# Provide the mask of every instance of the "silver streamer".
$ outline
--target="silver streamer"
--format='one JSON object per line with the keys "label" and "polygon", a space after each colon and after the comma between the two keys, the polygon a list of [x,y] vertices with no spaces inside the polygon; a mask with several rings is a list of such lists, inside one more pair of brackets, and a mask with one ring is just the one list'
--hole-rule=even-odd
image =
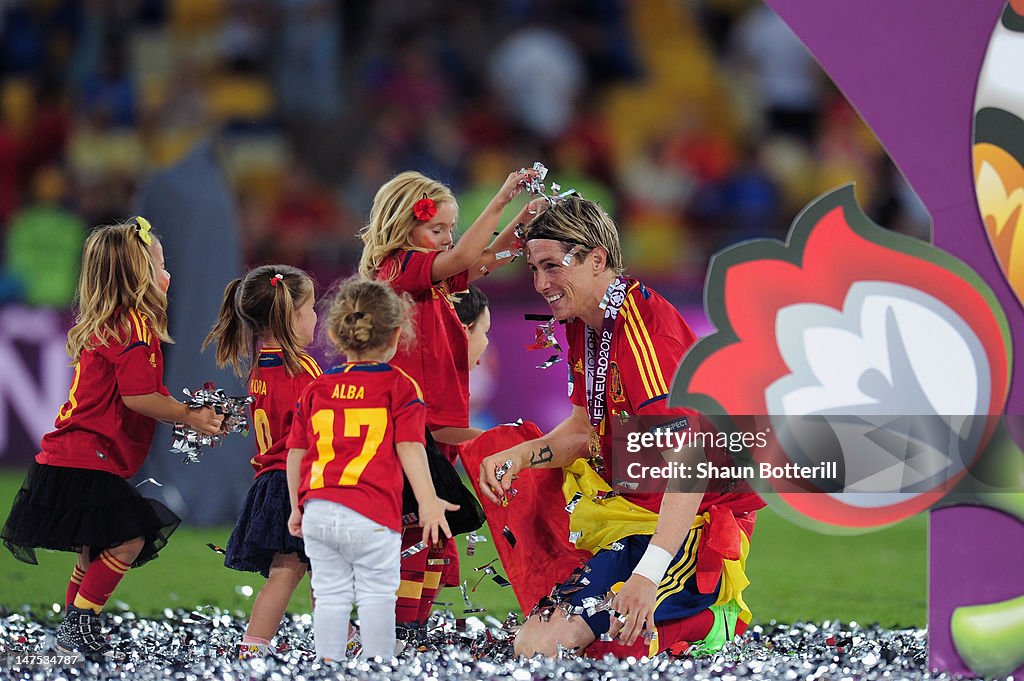
{"label": "silver streamer", "polygon": [[174,437],[170,452],[186,455],[182,462],[189,463],[199,462],[203,447],[212,447],[218,445],[225,434],[236,432],[247,435],[249,429],[248,418],[248,405],[256,399],[250,395],[234,397],[229,396],[221,389],[217,389],[213,383],[206,383],[202,389],[192,392],[186,388],[182,391],[189,399],[185,402],[189,409],[212,408],[216,413],[224,416],[221,432],[216,435],[207,435],[183,424],[174,424]]}
{"label": "silver streamer", "polygon": [[536,366],[536,368],[541,369],[547,369],[556,364],[564,360],[559,354],[555,354],[550,356],[547,360]]}
{"label": "silver streamer", "polygon": [[495,477],[498,482],[501,482],[504,476],[510,471],[514,464],[513,460],[507,459],[495,472]]}
{"label": "silver streamer", "polygon": [[477,543],[486,543],[487,540],[485,536],[472,532],[471,532],[466,535],[466,555],[471,557],[475,555]]}
{"label": "silver streamer", "polygon": [[423,541],[420,541],[401,552],[401,558],[405,559],[427,548],[427,542]]}

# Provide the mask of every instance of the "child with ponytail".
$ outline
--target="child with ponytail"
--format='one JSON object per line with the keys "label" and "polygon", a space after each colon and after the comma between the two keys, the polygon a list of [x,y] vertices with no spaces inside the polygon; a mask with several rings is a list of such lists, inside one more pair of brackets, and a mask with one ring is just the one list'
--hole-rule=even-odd
{"label": "child with ponytail", "polygon": [[257,450],[251,462],[256,476],[227,545],[225,565],[232,569],[261,573],[267,580],[254,601],[250,619],[238,651],[239,659],[262,657],[271,652],[270,643],[278,629],[290,598],[309,566],[302,541],[289,533],[287,524],[290,513],[286,471],[287,453],[285,446],[299,393],[322,372],[317,363],[304,349],[312,342],[316,320],[313,282],[304,271],[287,265],[264,265],[227,284],[218,321],[204,343],[203,348],[215,343],[218,366],[230,365],[237,375],[247,377]]}

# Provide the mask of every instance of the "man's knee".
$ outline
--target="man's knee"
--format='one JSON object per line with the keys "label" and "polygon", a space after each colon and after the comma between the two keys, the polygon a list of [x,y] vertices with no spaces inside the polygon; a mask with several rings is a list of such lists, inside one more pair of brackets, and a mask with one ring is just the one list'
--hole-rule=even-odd
{"label": "man's knee", "polygon": [[595,637],[586,622],[580,616],[565,617],[563,611],[557,610],[545,621],[538,615],[531,616],[524,623],[517,634],[514,643],[514,650],[517,656],[532,657],[539,654],[549,657],[556,657],[561,649],[567,649],[579,654],[594,641]]}

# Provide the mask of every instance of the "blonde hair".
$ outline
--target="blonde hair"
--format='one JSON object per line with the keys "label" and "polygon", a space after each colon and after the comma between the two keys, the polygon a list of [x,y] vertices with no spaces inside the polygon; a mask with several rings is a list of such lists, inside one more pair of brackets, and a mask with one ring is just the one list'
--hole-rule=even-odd
{"label": "blonde hair", "polygon": [[359,267],[360,274],[366,278],[374,278],[385,259],[397,250],[410,247],[410,233],[419,222],[413,212],[414,204],[425,197],[437,202],[450,202],[458,211],[458,204],[452,191],[445,185],[418,172],[408,171],[399,174],[380,187],[375,196],[368,223],[361,230],[359,235],[364,245]]}
{"label": "blonde hair", "polygon": [[[251,361],[256,355],[261,335],[272,336],[281,347],[286,370],[292,376],[303,371],[298,358],[305,349],[295,334],[293,323],[294,314],[314,292],[313,280],[303,270],[287,265],[265,265],[252,269],[242,278],[233,280],[226,286],[218,320],[202,345],[203,351],[212,343],[216,343],[216,360],[219,367],[230,365],[238,376],[251,372]],[[242,366],[245,360],[249,361],[249,367]]]}
{"label": "blonde hair", "polygon": [[[163,342],[173,342],[167,331],[167,296],[158,283],[157,267],[151,253],[151,245],[145,243],[138,222],[132,220],[125,223],[97,227],[88,236],[83,247],[82,263],[75,303],[75,323],[68,333],[66,351],[73,361],[78,362],[82,352],[115,342],[122,343],[131,337],[131,322],[128,315],[131,309],[146,317],[153,333]],[[157,236],[150,231],[146,236],[157,243]]]}
{"label": "blonde hair", "polygon": [[327,304],[328,308],[323,329],[340,352],[346,355],[359,354],[387,347],[396,328],[402,330],[402,345],[410,343],[415,335],[411,315],[414,305],[408,295],[398,295],[388,284],[358,276],[354,276],[342,282]]}
{"label": "blonde hair", "polygon": [[525,240],[545,239],[561,242],[563,253],[568,253],[575,244],[584,247],[575,256],[580,263],[588,252],[599,246],[607,251],[607,267],[617,274],[622,274],[625,270],[616,226],[612,219],[597,203],[578,196],[569,196],[559,201],[542,212],[528,225]]}

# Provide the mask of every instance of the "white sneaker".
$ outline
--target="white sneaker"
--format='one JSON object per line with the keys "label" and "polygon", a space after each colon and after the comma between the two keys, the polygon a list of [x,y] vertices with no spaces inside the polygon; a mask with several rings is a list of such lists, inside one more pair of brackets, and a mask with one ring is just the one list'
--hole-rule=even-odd
{"label": "white sneaker", "polygon": [[238,655],[237,659],[242,660],[257,659],[261,659],[271,654],[272,650],[271,646],[267,644],[253,643],[238,643]]}

